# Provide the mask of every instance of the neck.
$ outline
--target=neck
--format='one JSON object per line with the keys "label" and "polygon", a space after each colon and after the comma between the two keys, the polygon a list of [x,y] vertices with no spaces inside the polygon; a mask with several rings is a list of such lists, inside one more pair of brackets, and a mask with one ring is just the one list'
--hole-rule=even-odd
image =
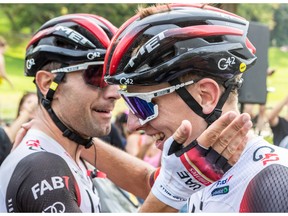
{"label": "neck", "polygon": [[40,130],[58,142],[66,151],[76,162],[79,162],[80,157],[80,153],[83,148],[83,147],[74,142],[67,138],[62,135],[62,132],[54,123],[47,112],[44,107],[40,106],[39,107],[36,113],[35,117],[32,122],[32,126],[31,128]]}

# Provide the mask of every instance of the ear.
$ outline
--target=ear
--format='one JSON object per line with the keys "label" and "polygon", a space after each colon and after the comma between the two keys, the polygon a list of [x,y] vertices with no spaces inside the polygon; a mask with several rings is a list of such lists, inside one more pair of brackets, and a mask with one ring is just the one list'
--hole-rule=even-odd
{"label": "ear", "polygon": [[41,70],[36,73],[35,81],[42,94],[46,96],[47,93],[49,89],[50,85],[52,82],[55,76],[50,72],[42,70]]}
{"label": "ear", "polygon": [[204,78],[197,82],[198,88],[198,92],[200,101],[197,102],[202,106],[203,110],[202,110],[204,114],[208,114],[212,112],[216,106],[221,95],[221,90],[217,82],[212,79],[208,78]]}

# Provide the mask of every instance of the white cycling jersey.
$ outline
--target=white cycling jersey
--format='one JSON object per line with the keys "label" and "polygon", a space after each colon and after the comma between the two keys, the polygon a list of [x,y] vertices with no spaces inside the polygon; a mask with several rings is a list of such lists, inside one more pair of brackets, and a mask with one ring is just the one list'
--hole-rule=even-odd
{"label": "white cycling jersey", "polygon": [[249,141],[238,162],[218,181],[198,192],[192,195],[188,201],[188,211],[191,212],[288,212],[287,198],[288,196],[288,150],[270,144],[260,137],[257,137]]}
{"label": "white cycling jersey", "polygon": [[0,168],[0,212],[92,212],[100,212],[100,207],[98,194],[90,178],[87,174],[87,170],[83,161],[76,163],[59,143],[39,130],[30,129],[20,144],[4,161]]}

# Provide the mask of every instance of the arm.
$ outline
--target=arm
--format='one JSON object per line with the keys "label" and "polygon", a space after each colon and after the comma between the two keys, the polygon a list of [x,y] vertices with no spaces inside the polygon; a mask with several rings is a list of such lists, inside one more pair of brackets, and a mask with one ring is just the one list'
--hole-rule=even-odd
{"label": "arm", "polygon": [[288,174],[288,168],[284,166],[278,164],[274,164],[269,166],[264,169],[253,178],[248,185],[244,193],[241,203],[240,208],[240,212],[287,212],[288,210],[287,201],[288,203],[288,192],[287,188]]}
{"label": "arm", "polygon": [[[109,178],[121,187],[137,196],[145,198],[149,192],[150,188],[150,178],[155,170],[152,166],[128,154],[97,139],[95,139],[97,157],[95,160],[95,152],[93,147],[84,150],[81,156],[91,164],[95,166],[107,174]],[[224,157],[228,159],[228,163],[232,165],[237,162],[243,150],[247,140],[247,132],[253,127],[248,114],[237,115],[229,112],[223,115],[208,128],[197,140],[205,147],[213,146],[213,149]],[[169,204],[159,200],[153,193],[150,193],[140,211],[143,212],[166,212],[177,211],[176,208],[170,207]],[[182,124],[174,134],[173,137],[178,143],[184,143],[191,132],[192,128],[191,124]],[[29,125],[27,124],[18,135],[13,147],[15,148],[26,132]],[[188,197],[193,193],[188,190]]]}
{"label": "arm", "polygon": [[133,133],[129,135],[128,136],[126,140],[126,146],[125,148],[127,153],[129,153],[131,155],[136,157],[138,153],[140,148],[139,144],[140,134],[139,136],[138,132],[134,132],[136,133]]}
{"label": "arm", "polygon": [[7,134],[12,144],[15,140],[15,138],[17,133],[21,127],[23,123],[25,123],[29,121],[35,110],[37,106],[37,104],[32,104],[31,102],[27,108],[21,111],[19,115],[12,123],[9,127],[5,127],[5,131]]}
{"label": "arm", "polygon": [[[247,141],[247,135],[252,126],[252,123],[248,114],[235,115],[232,111],[222,116],[197,138],[197,142],[193,141],[189,146],[181,147],[177,142],[184,143],[186,135],[191,133],[192,125],[187,121],[183,121],[180,127],[177,129],[172,138],[169,138],[164,144],[160,173],[156,179],[151,191],[140,210],[142,212],[174,212],[183,207],[190,195],[198,191],[216,181],[220,179],[229,168],[229,166],[234,164],[239,158]],[[208,147],[212,146],[213,151]],[[177,141],[176,144],[173,139]]]}
{"label": "arm", "polygon": [[288,96],[286,96],[282,101],[275,106],[269,114],[268,116],[268,120],[271,127],[272,125],[272,127],[277,125],[279,120],[278,115],[279,117],[279,114],[283,108],[288,102]]}
{"label": "arm", "polygon": [[151,174],[155,169],[155,168],[141,160],[129,154],[106,143],[97,138],[94,138],[94,144],[96,148],[96,166],[95,163],[95,151],[93,147],[86,149],[82,151],[81,156],[91,164],[101,171],[106,173],[108,178],[120,187],[142,198],[146,198],[150,190],[149,179]]}

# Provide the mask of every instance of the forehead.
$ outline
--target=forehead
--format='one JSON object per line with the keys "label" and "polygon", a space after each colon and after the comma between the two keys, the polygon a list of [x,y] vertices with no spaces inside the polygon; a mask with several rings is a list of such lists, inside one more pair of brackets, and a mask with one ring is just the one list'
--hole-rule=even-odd
{"label": "forehead", "polygon": [[127,92],[131,93],[140,92],[138,93],[143,92],[149,92],[164,88],[171,86],[167,83],[163,83],[158,85],[146,86],[132,85],[128,85],[127,88]]}

